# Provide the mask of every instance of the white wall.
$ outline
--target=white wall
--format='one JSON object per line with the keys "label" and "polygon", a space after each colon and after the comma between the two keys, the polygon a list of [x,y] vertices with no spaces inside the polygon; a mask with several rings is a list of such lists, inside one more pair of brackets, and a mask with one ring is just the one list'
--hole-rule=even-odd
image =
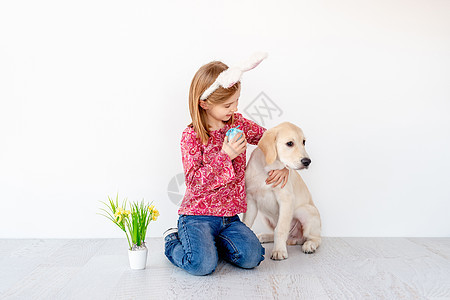
{"label": "white wall", "polygon": [[287,120],[302,127],[308,138],[307,148],[312,160],[311,168],[301,173],[310,188],[323,220],[323,236],[450,236],[450,191],[448,187],[450,164],[450,3],[446,1],[221,1],[78,1],[3,1],[0,5],[0,195],[1,202],[0,238],[63,238],[122,237],[122,233],[107,220],[97,214],[101,201],[119,193],[120,198],[153,200],[162,213],[160,219],[150,225],[149,236],[158,236],[168,227],[175,225],[178,207],[168,197],[169,182],[182,171],[179,143],[182,130],[190,122],[187,99],[190,81],[200,66],[216,58],[230,64],[241,61],[256,50],[266,50],[270,57],[258,67],[244,76],[239,110],[249,117],[243,110],[263,91],[283,112],[266,120],[266,128]]}

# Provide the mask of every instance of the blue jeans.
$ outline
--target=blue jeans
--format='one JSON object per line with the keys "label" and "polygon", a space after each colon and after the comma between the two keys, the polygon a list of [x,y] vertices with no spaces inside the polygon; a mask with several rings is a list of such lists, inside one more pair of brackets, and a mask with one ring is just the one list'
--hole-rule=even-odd
{"label": "blue jeans", "polygon": [[237,215],[232,217],[200,216],[180,215],[178,222],[178,233],[173,233],[167,236],[165,240],[165,255],[174,265],[179,267],[194,275],[206,275],[212,273],[217,266],[219,257],[239,267],[249,269],[258,266],[264,259],[265,250],[252,230],[242,223]]}

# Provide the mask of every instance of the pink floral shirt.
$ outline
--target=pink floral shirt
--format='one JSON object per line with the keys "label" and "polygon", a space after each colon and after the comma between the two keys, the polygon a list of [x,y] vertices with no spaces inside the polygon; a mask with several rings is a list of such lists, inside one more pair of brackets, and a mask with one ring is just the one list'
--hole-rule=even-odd
{"label": "pink floral shirt", "polygon": [[233,160],[222,150],[223,142],[227,131],[231,128],[241,125],[239,129],[243,130],[246,136],[248,143],[256,145],[266,129],[236,113],[235,116],[235,121],[233,125],[226,125],[222,129],[210,132],[210,137],[206,146],[202,144],[193,128],[187,126],[182,135],[181,146],[183,167],[184,167],[186,190],[180,209],[178,210],[178,214],[193,215],[233,216],[239,213],[245,212],[247,208],[245,186],[246,153],[242,153]]}

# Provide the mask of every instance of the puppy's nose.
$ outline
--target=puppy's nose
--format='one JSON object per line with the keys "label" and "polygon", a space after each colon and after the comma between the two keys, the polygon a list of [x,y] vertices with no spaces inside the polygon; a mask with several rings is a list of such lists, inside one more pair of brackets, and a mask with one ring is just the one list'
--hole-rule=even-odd
{"label": "puppy's nose", "polygon": [[302,164],[307,167],[308,166],[310,165],[311,161],[309,158],[303,158],[301,161]]}

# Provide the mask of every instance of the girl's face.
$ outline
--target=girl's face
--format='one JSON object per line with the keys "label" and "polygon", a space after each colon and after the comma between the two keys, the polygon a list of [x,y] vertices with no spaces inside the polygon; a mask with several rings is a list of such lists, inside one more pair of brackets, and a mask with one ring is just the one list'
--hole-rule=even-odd
{"label": "girl's face", "polygon": [[213,128],[217,129],[217,127],[223,127],[223,122],[228,121],[237,110],[238,102],[240,95],[240,87],[236,92],[236,93],[223,103],[214,105],[208,104],[206,105],[206,109],[202,104],[202,106],[206,111],[208,118],[208,125]]}

